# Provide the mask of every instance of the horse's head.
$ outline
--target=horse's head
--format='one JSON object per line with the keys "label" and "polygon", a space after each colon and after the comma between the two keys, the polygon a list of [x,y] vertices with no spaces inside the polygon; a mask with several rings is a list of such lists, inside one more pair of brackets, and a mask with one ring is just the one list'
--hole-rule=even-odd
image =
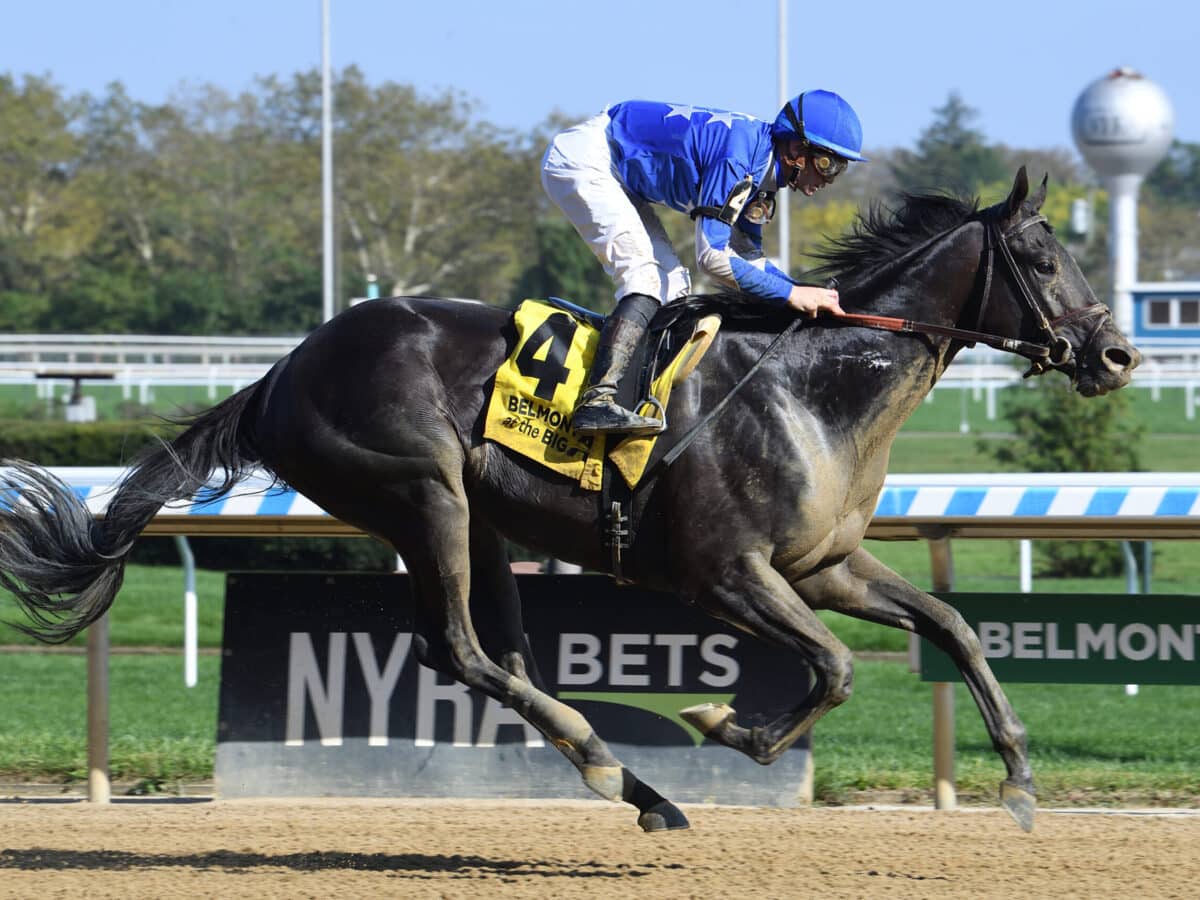
{"label": "horse's head", "polygon": [[[1098,301],[1071,254],[1063,247],[1040,212],[1046,194],[1047,178],[1031,197],[1025,167],[1019,169],[1007,200],[985,211],[987,259],[980,323],[986,330],[1047,347],[1046,359],[1035,359],[1029,374],[1055,369],[1066,373],[1080,395],[1096,396],[1126,385],[1142,357],[1115,325],[1108,307]],[[997,302],[1002,295],[1010,302]]]}

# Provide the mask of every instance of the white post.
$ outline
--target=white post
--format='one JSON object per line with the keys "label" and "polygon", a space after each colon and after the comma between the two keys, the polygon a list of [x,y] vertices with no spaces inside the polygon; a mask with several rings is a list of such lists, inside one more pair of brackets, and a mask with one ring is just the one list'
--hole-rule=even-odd
{"label": "white post", "polygon": [[88,769],[88,800],[97,804],[107,804],[111,802],[111,785],[109,773],[109,700],[108,671],[109,649],[109,618],[107,613],[88,627],[87,638],[87,747]]}
{"label": "white post", "polygon": [[198,611],[194,557],[186,536],[176,535],[175,540],[184,568],[184,680],[187,687],[194,687],[198,679]]}
{"label": "white post", "polygon": [[[955,810],[957,806],[954,778],[955,754],[955,720],[954,687],[952,683],[939,682],[933,684],[933,747],[935,786],[935,807],[940,810]],[[930,539],[928,543],[931,558],[933,590],[946,592],[954,589],[953,563],[950,540],[945,537]]]}
{"label": "white post", "polygon": [[[785,273],[790,274],[790,204],[789,191],[786,185],[780,185],[776,195],[776,212],[775,219],[778,228],[779,244],[779,267]],[[778,0],[777,6],[778,16],[778,104],[777,109],[781,110],[789,99],[787,79],[787,0]]]}
{"label": "white post", "polygon": [[332,123],[330,29],[330,0],[322,0],[321,12],[322,66],[322,164],[323,256],[323,321],[329,321],[334,315],[334,272],[333,177]]}
{"label": "white post", "polygon": [[[1126,566],[1126,577],[1127,593],[1136,595],[1138,588],[1138,564],[1130,541],[1124,540],[1120,542]],[[1134,696],[1138,694],[1140,687],[1136,684],[1125,684],[1125,692],[1127,696]]]}
{"label": "white post", "polygon": [[1115,324],[1124,334],[1132,335],[1134,331],[1132,288],[1137,281],[1138,263],[1138,235],[1137,202],[1142,176],[1137,174],[1114,175],[1106,179],[1110,195],[1110,249],[1112,268],[1113,301],[1112,306]]}
{"label": "white post", "polygon": [[1028,539],[1020,539],[1019,544],[1019,589],[1021,593],[1030,593],[1032,589],[1032,541]]}

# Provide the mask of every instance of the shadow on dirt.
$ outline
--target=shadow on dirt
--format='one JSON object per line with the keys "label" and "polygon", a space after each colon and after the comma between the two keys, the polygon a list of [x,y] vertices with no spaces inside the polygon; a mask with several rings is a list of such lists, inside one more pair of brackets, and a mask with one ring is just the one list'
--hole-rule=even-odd
{"label": "shadow on dirt", "polygon": [[306,872],[348,870],[402,872],[419,877],[423,872],[444,877],[448,873],[469,877],[484,875],[534,877],[628,878],[648,875],[658,868],[681,868],[675,865],[610,865],[597,862],[508,860],[469,855],[387,854],[330,852],[280,854],[239,852],[220,850],[204,853],[161,854],[103,850],[68,850],[44,848],[0,849],[0,870],[52,871],[75,870],[124,871],[146,868],[174,868],[198,870],[220,870],[230,873],[267,869],[287,869]]}

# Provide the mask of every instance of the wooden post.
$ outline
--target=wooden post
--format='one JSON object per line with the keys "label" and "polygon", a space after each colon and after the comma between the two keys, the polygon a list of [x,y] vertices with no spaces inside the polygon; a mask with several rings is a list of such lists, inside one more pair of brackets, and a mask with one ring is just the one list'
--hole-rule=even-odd
{"label": "wooden post", "polygon": [[[935,785],[935,807],[940,810],[954,810],[957,806],[954,777],[955,728],[954,684],[939,682],[933,685],[933,746]],[[950,540],[947,536],[928,539],[931,560],[934,591],[952,591],[954,584],[953,561]]]}
{"label": "wooden post", "polygon": [[89,627],[87,638],[87,686],[88,708],[87,712],[88,772],[88,798],[91,803],[108,804],[111,800],[111,785],[109,777],[109,698],[108,675],[109,640],[109,618],[107,613]]}

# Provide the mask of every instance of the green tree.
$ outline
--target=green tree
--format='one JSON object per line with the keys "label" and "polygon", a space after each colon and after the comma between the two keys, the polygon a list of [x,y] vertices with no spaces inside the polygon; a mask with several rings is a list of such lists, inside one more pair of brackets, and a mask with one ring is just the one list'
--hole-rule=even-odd
{"label": "green tree", "polygon": [[82,212],[71,196],[70,187],[78,157],[79,139],[76,130],[82,110],[81,103],[64,97],[55,85],[46,79],[29,76],[18,82],[8,74],[0,74],[0,291],[14,291],[29,295],[41,294],[56,281],[68,277],[72,257],[80,246],[78,220]]}
{"label": "green tree", "polygon": [[501,301],[532,247],[532,223],[535,217],[536,158],[512,137],[472,118],[472,104],[453,91],[429,98],[420,97],[411,86],[389,83],[373,89],[352,66],[340,75],[337,91],[337,144],[339,209],[348,253],[347,261],[361,281],[368,273],[376,275],[385,294],[441,293]]}
{"label": "green tree", "polygon": [[1165,158],[1146,176],[1145,187],[1150,195],[1164,204],[1184,206],[1194,210],[1200,206],[1200,144],[1175,140]]}
{"label": "green tree", "polygon": [[1200,277],[1200,221],[1196,213],[1200,203],[1200,144],[1175,141],[1167,155],[1147,177],[1139,211],[1139,246],[1142,278],[1146,280],[1193,280]]}
{"label": "green tree", "polygon": [[536,261],[527,267],[514,284],[510,299],[512,306],[527,298],[541,299],[550,296],[558,296],[596,311],[607,312],[613,308],[613,284],[582,239],[578,236],[570,224],[564,221],[540,221],[535,228]]}
{"label": "green tree", "polygon": [[952,92],[944,105],[934,110],[936,120],[920,134],[915,151],[897,150],[890,165],[898,187],[909,192],[941,191],[964,196],[972,196],[986,183],[1012,177],[999,150],[987,144],[982,133],[969,126],[977,114],[956,92]]}
{"label": "green tree", "polygon": [[[1006,442],[980,442],[980,448],[1009,470],[1023,472],[1125,472],[1141,470],[1138,446],[1143,430],[1129,415],[1129,394],[1120,392],[1100,398],[1084,398],[1055,376],[1048,376],[1020,389],[1004,416],[1013,424],[1014,440]],[[1124,558],[1118,545],[1111,542],[1086,541],[1082,542],[1048,541],[1037,545],[1051,576],[1074,577],[1109,575],[1120,572]]]}

